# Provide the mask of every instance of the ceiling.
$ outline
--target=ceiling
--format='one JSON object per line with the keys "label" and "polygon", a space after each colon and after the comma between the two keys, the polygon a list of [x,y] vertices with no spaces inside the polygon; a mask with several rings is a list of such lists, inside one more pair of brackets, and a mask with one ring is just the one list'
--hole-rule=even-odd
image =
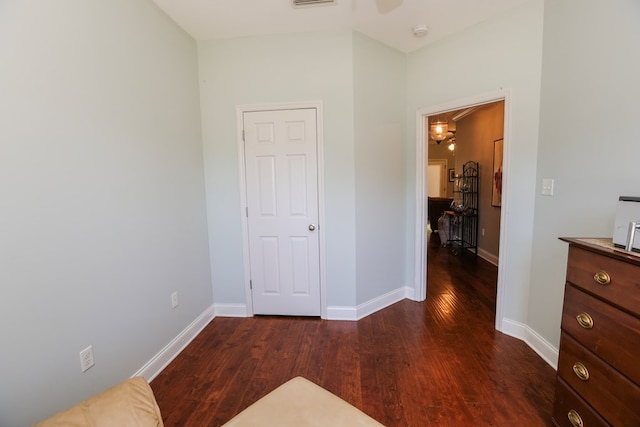
{"label": "ceiling", "polygon": [[[292,8],[292,0],[152,0],[180,26],[198,41],[261,35],[317,31],[344,30],[353,29],[405,53],[410,52],[449,35],[462,30],[528,1],[524,0],[336,0],[336,4],[298,8]],[[414,37],[412,28],[424,23],[429,29],[424,37]]]}

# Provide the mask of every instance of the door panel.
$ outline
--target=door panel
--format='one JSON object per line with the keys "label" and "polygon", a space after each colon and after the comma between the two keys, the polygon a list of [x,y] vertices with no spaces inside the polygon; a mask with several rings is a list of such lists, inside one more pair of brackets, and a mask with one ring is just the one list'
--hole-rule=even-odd
{"label": "door panel", "polygon": [[248,211],[247,223],[248,227],[253,306],[255,314],[300,315],[320,315],[319,239],[316,227],[309,227],[312,223],[317,227],[318,215],[316,109],[291,110],[265,111],[244,113],[246,190]]}
{"label": "door panel", "polygon": [[275,166],[275,158],[272,156],[262,156],[255,159],[258,169],[257,179],[259,202],[258,206],[260,215],[264,217],[276,215]]}
{"label": "door panel", "polygon": [[277,295],[280,291],[280,279],[278,258],[279,248],[278,239],[274,237],[262,237],[259,239],[260,243],[260,251],[262,259],[258,261],[256,268],[260,268],[262,269],[257,271],[257,276],[263,280],[263,293]]}

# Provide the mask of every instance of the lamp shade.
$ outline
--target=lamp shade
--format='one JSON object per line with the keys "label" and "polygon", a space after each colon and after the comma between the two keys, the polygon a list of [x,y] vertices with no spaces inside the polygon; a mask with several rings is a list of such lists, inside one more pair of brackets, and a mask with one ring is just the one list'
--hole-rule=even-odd
{"label": "lamp shade", "polygon": [[448,130],[448,126],[447,122],[437,121],[431,123],[430,128],[430,135],[432,139],[439,143],[444,140],[447,136]]}

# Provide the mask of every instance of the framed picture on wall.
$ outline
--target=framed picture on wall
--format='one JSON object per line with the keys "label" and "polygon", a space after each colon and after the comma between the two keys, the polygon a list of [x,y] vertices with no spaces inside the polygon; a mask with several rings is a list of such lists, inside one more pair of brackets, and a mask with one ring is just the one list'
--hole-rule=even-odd
{"label": "framed picture on wall", "polygon": [[492,183],[492,194],[491,205],[495,207],[501,207],[502,191],[503,158],[503,139],[494,140],[493,172]]}
{"label": "framed picture on wall", "polygon": [[454,182],[455,178],[455,169],[449,169],[448,172],[448,181],[450,182]]}

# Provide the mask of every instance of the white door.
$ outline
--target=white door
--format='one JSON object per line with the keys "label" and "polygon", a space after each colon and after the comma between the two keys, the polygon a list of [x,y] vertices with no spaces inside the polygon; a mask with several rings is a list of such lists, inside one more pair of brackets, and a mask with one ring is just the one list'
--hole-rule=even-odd
{"label": "white door", "polygon": [[447,161],[438,159],[436,160],[429,160],[427,170],[427,180],[428,184],[427,193],[428,197],[443,197],[446,195],[447,169]]}
{"label": "white door", "polygon": [[250,268],[254,314],[297,315],[319,316],[321,312],[320,291],[320,271],[318,225],[318,184],[316,108],[250,112],[243,113],[245,149],[245,162]]}
{"label": "white door", "polygon": [[428,192],[427,191],[428,197],[440,197],[441,193],[440,187],[441,185],[441,166],[429,164],[427,172]]}

